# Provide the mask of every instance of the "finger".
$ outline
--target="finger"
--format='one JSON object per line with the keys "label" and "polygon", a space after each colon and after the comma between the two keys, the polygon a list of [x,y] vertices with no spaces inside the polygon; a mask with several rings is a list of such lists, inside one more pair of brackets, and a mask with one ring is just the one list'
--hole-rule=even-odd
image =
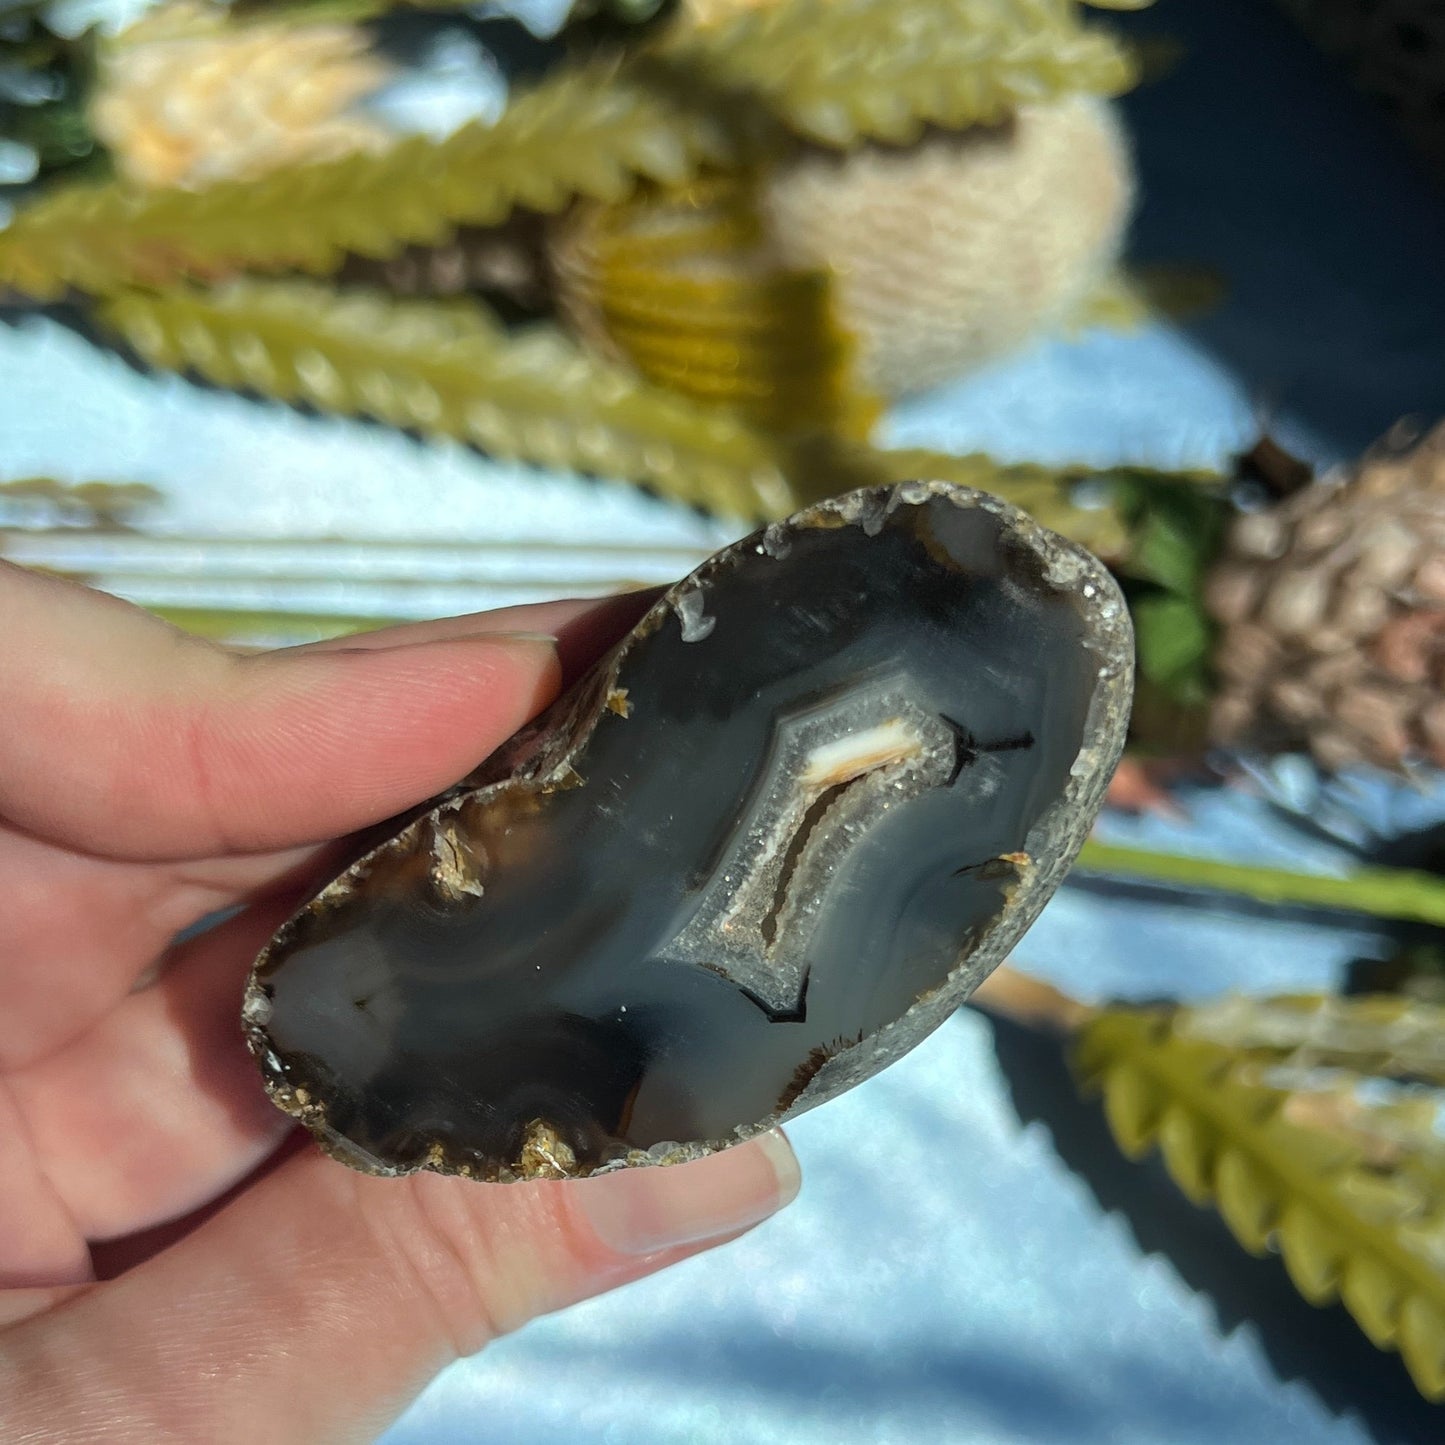
{"label": "finger", "polygon": [[283,1139],[276,1149],[266,1156],[258,1166],[226,1190],[190,1212],[128,1235],[91,1243],[90,1251],[93,1279],[99,1281],[112,1280],[137,1267],[196,1231],[265,1177],[301,1152],[314,1152],[315,1144],[306,1130],[297,1124]]}
{"label": "finger", "polygon": [[797,1187],[796,1162],[779,1134],[692,1164],[620,1173],[578,1183],[489,1186],[425,1174],[395,1181],[361,1176],[311,1153],[294,1158],[191,1236],[141,1267],[7,1332],[0,1370],[0,1414],[21,1439],[37,1421],[74,1439],[104,1438],[111,1445],[200,1440],[225,1445],[256,1440],[259,1421],[269,1445],[372,1439],[443,1366],[534,1317],[649,1273],[754,1224],[791,1198]]}
{"label": "finger", "polygon": [[[135,980],[176,934],[203,916],[274,885],[313,855],[308,847],[177,864],[133,862],[97,857],[44,841],[0,822],[0,872],[10,883],[0,921],[0,1068],[20,1068],[39,1060],[80,1034],[125,997]],[[424,623],[362,635],[353,642],[369,648],[464,638],[474,633],[536,629],[541,635],[556,634],[565,677],[580,672],[630,627],[655,594],[650,592],[611,599],[551,603]]]}
{"label": "finger", "polygon": [[[185,865],[129,864],[77,854],[0,827],[0,864],[12,887],[10,906],[0,918],[0,941],[8,967],[0,976],[0,1062],[14,1072],[46,1170],[37,1176],[30,1152],[8,1200],[13,1217],[0,1262],[20,1279],[66,1280],[86,1275],[85,1239],[127,1234],[195,1206],[244,1172],[285,1122],[266,1104],[233,1025],[243,967],[285,911],[214,933],[193,948],[160,991],[125,1001],[135,978],[179,928],[310,857],[307,849]],[[547,627],[590,629],[593,645],[632,620],[607,604],[563,604],[539,610]],[[52,1177],[60,1181],[65,1203],[57,1208]],[[98,1029],[96,1023],[118,1007],[119,1016]],[[253,934],[239,943],[241,927]]]}
{"label": "finger", "polygon": [[25,1068],[68,1044],[121,1002],[176,935],[202,917],[225,908],[244,895],[281,888],[290,874],[323,866],[317,850],[311,847],[190,864],[131,863],[89,857],[18,832],[0,821],[0,876],[6,879],[6,897],[0,923],[0,1071]]}
{"label": "finger", "polygon": [[0,1199],[0,1290],[81,1282],[91,1278],[91,1262],[85,1240],[34,1153],[20,1104],[0,1079]]}
{"label": "finger", "polygon": [[651,587],[600,599],[573,599],[522,605],[456,617],[410,623],[304,645],[304,650],[331,651],[353,647],[382,647],[476,634],[539,633],[556,639],[565,683],[572,681],[632,628],[663,590]]}
{"label": "finger", "polygon": [[182,634],[137,608],[86,588],[0,563],[0,612],[7,620],[7,647],[0,651],[0,753],[8,762],[0,778],[0,814],[30,833],[97,855],[141,859],[196,857],[268,850],[332,837],[386,816],[460,778],[554,695],[561,675],[554,644],[528,637],[475,635],[439,638],[407,646],[273,652],[244,658]]}
{"label": "finger", "polygon": [[0,1330],[36,1315],[43,1313],[91,1286],[86,1283],[60,1286],[7,1289],[0,1289]]}
{"label": "finger", "polygon": [[[239,1008],[245,974],[260,947],[290,911],[291,899],[253,909],[182,946],[155,986],[132,995],[72,1044],[8,1078],[9,1090],[42,1176],[81,1240],[99,1241],[133,1233],[192,1211],[248,1173],[291,1128],[291,1120],[270,1104],[240,1033]],[[57,1282],[30,1271],[27,1282]]]}

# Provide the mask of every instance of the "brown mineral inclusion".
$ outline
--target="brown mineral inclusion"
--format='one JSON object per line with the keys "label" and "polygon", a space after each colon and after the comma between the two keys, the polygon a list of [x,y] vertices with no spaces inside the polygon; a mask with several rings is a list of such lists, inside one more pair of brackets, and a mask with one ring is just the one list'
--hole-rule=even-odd
{"label": "brown mineral inclusion", "polygon": [[939,482],[851,492],[733,544],[674,587],[576,687],[480,768],[355,862],[286,924],[257,961],[244,1004],[244,1029],[273,1098],[347,1163],[380,1174],[430,1168],[492,1180],[583,1175],[623,1165],[678,1162],[737,1142],[843,1091],[898,1058],[944,1020],[1019,938],[1066,870],[1096,811],[1120,750],[1129,706],[1132,638],[1116,586],[1095,560],[993,497]]}

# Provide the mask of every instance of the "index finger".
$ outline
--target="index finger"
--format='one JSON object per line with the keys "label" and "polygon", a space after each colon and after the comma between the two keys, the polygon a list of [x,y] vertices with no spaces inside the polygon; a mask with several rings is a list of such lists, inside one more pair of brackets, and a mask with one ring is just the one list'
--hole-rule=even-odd
{"label": "index finger", "polygon": [[534,631],[523,637],[476,627],[464,634],[385,640],[333,650],[290,650],[242,657],[185,635],[137,608],[84,587],[0,563],[0,610],[7,618],[7,647],[0,652],[0,759],[0,816],[41,837],[97,856],[160,860],[265,851],[334,837],[385,817],[462,777],[556,693],[561,676],[556,644]]}

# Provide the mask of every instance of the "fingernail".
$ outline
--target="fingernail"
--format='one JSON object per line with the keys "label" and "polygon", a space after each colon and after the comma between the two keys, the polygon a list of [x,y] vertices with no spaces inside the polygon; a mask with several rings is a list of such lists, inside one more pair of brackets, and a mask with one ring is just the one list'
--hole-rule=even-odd
{"label": "fingernail", "polygon": [[792,1148],[779,1130],[751,1141],[698,1161],[668,1167],[631,1169],[574,1184],[576,1201],[602,1243],[618,1253],[637,1256],[692,1245],[738,1233],[771,1216],[796,1196],[802,1179]]}

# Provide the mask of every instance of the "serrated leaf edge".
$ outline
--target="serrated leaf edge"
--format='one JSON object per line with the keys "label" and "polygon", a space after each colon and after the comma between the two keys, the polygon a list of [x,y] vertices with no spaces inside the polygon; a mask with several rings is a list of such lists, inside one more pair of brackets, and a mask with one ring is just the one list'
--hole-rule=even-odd
{"label": "serrated leaf edge", "polygon": [[[1074,1053],[1074,1068],[1084,1087],[1103,1092],[1106,1116],[1124,1152],[1135,1159],[1157,1144],[1170,1119],[1190,1118],[1187,1132],[1176,1125],[1163,1152],[1165,1166],[1189,1197],[1218,1204],[1220,1193],[1245,1176],[1266,1192],[1274,1214],[1271,1230],[1296,1288],[1315,1305],[1339,1298],[1374,1344],[1398,1350],[1417,1388],[1430,1401],[1445,1401],[1445,1275],[1430,1271],[1385,1228],[1366,1219],[1321,1185],[1322,1180],[1269,1142],[1264,1126],[1286,1127],[1275,1118],[1285,1096],[1282,1092],[1232,1081],[1236,1090],[1250,1090],[1257,1108],[1251,1117],[1228,1109],[1216,1084],[1228,1067],[1228,1052],[1214,1045],[1172,1037],[1167,1012],[1115,1009],[1100,1013],[1082,1027]],[[1261,1200],[1220,1205],[1220,1214],[1241,1244],[1253,1254],[1262,1251]],[[1386,1298],[1377,1293],[1383,1281],[1389,1285]],[[1200,1060],[1213,1060],[1212,1073]]]}

